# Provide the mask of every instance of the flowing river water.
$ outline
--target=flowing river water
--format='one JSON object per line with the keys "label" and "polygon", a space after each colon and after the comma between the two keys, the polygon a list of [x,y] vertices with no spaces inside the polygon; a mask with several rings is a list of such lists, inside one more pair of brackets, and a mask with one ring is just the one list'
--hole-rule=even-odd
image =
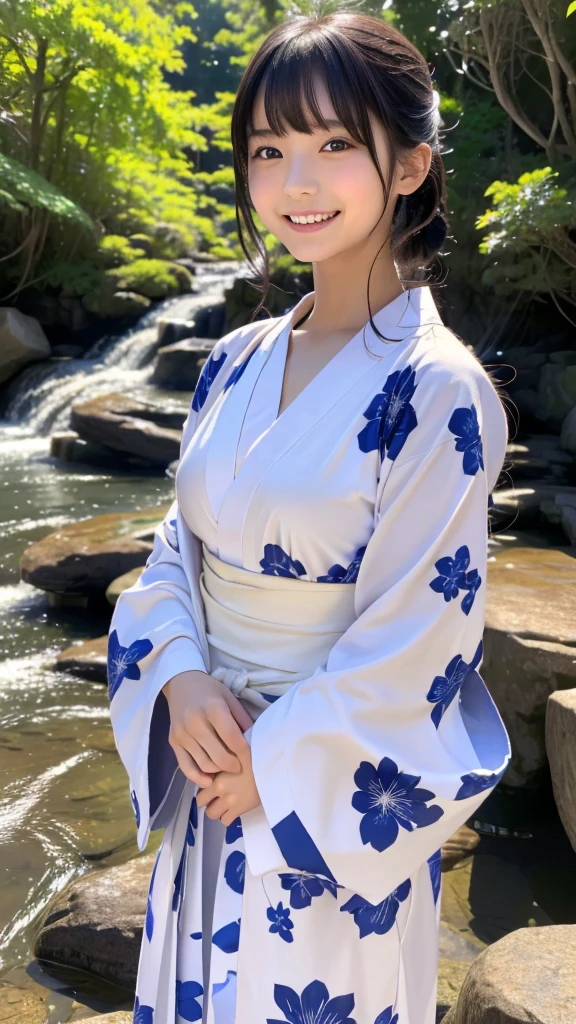
{"label": "flowing river water", "polygon": [[47,594],[20,580],[19,559],[26,547],[62,526],[107,513],[140,510],[170,503],[175,481],[169,476],[147,471],[111,472],[80,463],[64,463],[50,455],[50,434],[68,429],[71,402],[117,390],[134,397],[161,400],[164,409],[187,409],[192,393],[162,390],[149,383],[157,341],[157,321],[177,304],[192,318],[195,309],[218,302],[239,271],[238,264],[200,264],[195,279],[195,294],[161,303],[131,330],[116,338],[103,338],[81,359],[56,359],[29,367],[0,424],[0,980],[28,962],[38,918],[54,893],[95,865],[117,863],[136,853],[133,816],[124,771],[115,749],[109,718],[107,687],[54,670],[54,655],[80,640],[104,635],[108,629],[111,609],[104,599],[79,609],[51,607]]}

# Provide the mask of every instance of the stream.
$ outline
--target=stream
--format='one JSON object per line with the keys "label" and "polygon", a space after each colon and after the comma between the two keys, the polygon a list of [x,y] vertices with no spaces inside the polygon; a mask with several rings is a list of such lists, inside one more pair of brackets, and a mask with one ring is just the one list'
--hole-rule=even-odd
{"label": "stream", "polygon": [[219,301],[238,273],[238,263],[199,264],[195,278],[196,294],[163,301],[123,335],[102,339],[80,359],[53,359],[29,366],[0,423],[0,977],[29,961],[38,918],[55,892],[105,858],[108,866],[138,853],[134,838],[134,825],[124,769],[116,752],[110,723],[107,687],[53,670],[54,656],[77,641],[106,634],[112,611],[105,601],[80,609],[51,607],[47,594],[20,580],[19,559],[26,547],[65,525],[111,512],[133,511],[168,504],[173,496],[174,479],[151,471],[110,472],[79,463],[64,463],[50,455],[50,434],[69,429],[70,406],[81,399],[119,390],[135,398],[161,400],[164,408],[188,409],[192,393],[162,390],[148,383],[157,344],[157,320],[177,309],[191,319],[196,309]]}

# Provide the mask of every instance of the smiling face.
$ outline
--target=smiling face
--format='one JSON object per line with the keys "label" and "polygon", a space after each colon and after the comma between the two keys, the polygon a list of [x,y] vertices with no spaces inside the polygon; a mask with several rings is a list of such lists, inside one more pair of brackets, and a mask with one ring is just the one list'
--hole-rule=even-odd
{"label": "smiling face", "polygon": [[[312,133],[298,132],[287,125],[287,134],[283,136],[271,133],[264,106],[264,87],[259,88],[253,113],[254,134],[248,138],[248,185],[253,206],[268,230],[281,242],[295,258],[303,262],[323,261],[350,250],[375,255],[388,237],[397,194],[412,192],[426,176],[429,160],[423,151],[416,155],[416,175],[406,176],[402,163],[396,162],[388,204],[385,209],[385,194],[378,172],[367,147],[354,139],[339,122],[325,84],[317,75],[314,79],[314,90],[318,106],[324,119],[333,123],[326,130],[317,125]],[[377,118],[370,114],[374,143],[384,180],[388,181],[391,157],[385,130]],[[293,223],[289,215],[310,221],[314,218],[314,223]],[[309,123],[314,124],[314,118],[310,114]]]}

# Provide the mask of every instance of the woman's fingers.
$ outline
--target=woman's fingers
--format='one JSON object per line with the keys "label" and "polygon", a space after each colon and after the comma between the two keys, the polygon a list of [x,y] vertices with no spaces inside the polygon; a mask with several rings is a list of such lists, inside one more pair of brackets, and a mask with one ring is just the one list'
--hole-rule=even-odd
{"label": "woman's fingers", "polygon": [[202,771],[193,758],[183,746],[172,740],[172,745],[180,768],[185,776],[201,787],[204,788],[212,784],[214,780],[213,776]]}
{"label": "woman's fingers", "polygon": [[210,802],[205,808],[205,812],[208,817],[214,820],[219,820],[222,815],[227,811],[227,805],[226,801],[219,797],[217,797]]}
{"label": "woman's fingers", "polygon": [[248,740],[244,738],[244,734],[254,723],[236,695],[228,689],[223,695],[224,699],[227,704],[232,717],[234,721],[241,728],[236,728],[227,743],[235,754],[239,754],[249,745]]}
{"label": "woman's fingers", "polygon": [[212,760],[197,740],[189,735],[185,737],[186,748],[188,752],[194,760],[201,771],[213,775],[217,773],[222,769]]}
{"label": "woman's fingers", "polygon": [[[208,708],[207,710],[208,720],[197,722],[193,737],[204,750],[210,759],[218,766],[218,770],[238,773],[241,769],[239,759],[220,739],[216,725],[222,726],[222,720],[217,713]],[[213,724],[213,717],[216,724]]]}

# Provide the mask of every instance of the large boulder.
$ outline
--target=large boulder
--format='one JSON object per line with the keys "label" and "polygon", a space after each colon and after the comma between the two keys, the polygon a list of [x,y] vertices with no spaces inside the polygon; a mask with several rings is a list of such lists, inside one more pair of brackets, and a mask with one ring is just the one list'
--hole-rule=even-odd
{"label": "large boulder", "polygon": [[98,592],[103,594],[112,581],[130,570],[144,565],[153,548],[154,529],[169,510],[170,505],[145,509],[131,514],[127,512],[106,514],[63,527],[27,547],[21,557],[20,570],[23,581],[46,591],[66,595],[85,595]]}
{"label": "large boulder", "polygon": [[566,832],[573,848],[576,852],[576,688],[552,693],[548,699],[545,730],[547,754],[550,766],[553,790],[557,808]]}
{"label": "large boulder", "polygon": [[24,314],[12,307],[0,307],[0,383],[9,379],[30,362],[46,359],[51,355],[51,347],[42,328],[37,320]]}
{"label": "large boulder", "polygon": [[183,391],[193,391],[197,384],[202,368],[212,349],[214,343],[198,338],[190,338],[168,345],[164,345],[158,349],[157,360],[149,382],[159,387]]}
{"label": "large boulder", "polygon": [[560,428],[564,419],[576,404],[576,366],[559,363],[548,362],[540,370],[538,389],[538,401],[536,414],[539,419],[553,426]]}
{"label": "large boulder", "polygon": [[513,751],[511,764],[503,779],[510,786],[528,786],[538,790],[549,784],[545,737],[546,704],[553,691],[576,687],[576,659],[574,655],[576,643],[576,560],[570,552],[557,549],[516,547],[496,549],[488,564],[488,579],[483,661],[481,673],[498,707],[510,736]]}
{"label": "large boulder", "polygon": [[458,1000],[445,1017],[443,1024],[573,1024],[576,1019],[576,973],[573,968],[576,957],[576,925],[556,925],[547,927],[531,927],[517,929],[484,950],[471,965],[462,986]]}
{"label": "large boulder", "polygon": [[511,460],[510,473],[514,479],[541,479],[551,481],[556,480],[567,483],[576,482],[576,461],[573,455],[567,450],[563,450],[557,437],[550,435],[533,435],[509,444],[507,448],[507,454]]}
{"label": "large boulder", "polygon": [[121,865],[104,870],[91,872],[72,883],[61,892],[51,904],[43,920],[34,945],[34,955],[55,965],[76,968],[94,975],[108,982],[133,990],[136,982],[139,953],[143,930],[149,883],[156,853],[152,852]]}
{"label": "large boulder", "polygon": [[95,682],[107,683],[107,668],[108,634],[104,636],[84,641],[67,648],[56,656],[54,667],[57,671],[63,671],[69,674]]}
{"label": "large boulder", "polygon": [[70,425],[84,440],[93,442],[147,459],[153,465],[165,467],[179,455],[182,429],[187,413],[185,409],[166,410],[156,404],[136,400],[118,393],[110,393],[73,404],[71,408]]}

